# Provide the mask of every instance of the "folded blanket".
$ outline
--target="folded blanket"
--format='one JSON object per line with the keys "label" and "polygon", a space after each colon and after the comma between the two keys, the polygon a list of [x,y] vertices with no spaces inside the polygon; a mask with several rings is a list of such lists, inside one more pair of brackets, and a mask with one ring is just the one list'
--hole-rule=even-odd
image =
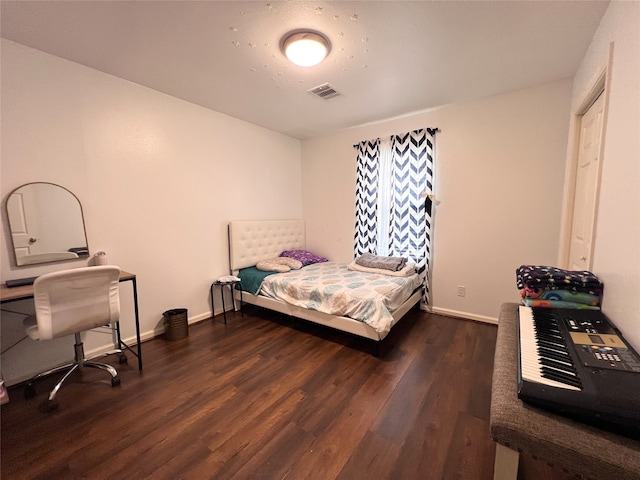
{"label": "folded blanket", "polygon": [[240,287],[244,291],[252,294],[257,295],[262,285],[264,278],[275,273],[271,271],[261,271],[254,267],[250,267],[239,270],[238,276],[241,280],[240,284],[236,285],[236,288]]}
{"label": "folded blanket", "polygon": [[406,259],[402,257],[379,256],[368,253],[363,253],[360,257],[356,258],[355,263],[364,267],[396,271],[402,270],[406,264]]}
{"label": "folded blanket", "polygon": [[524,287],[520,292],[523,298],[566,301],[594,306],[600,305],[600,297],[596,295],[592,295],[588,293],[572,291],[573,290],[559,289],[553,290],[549,289],[539,288]]}
{"label": "folded blanket", "polygon": [[393,271],[385,269],[380,269],[368,267],[363,266],[358,264],[355,261],[347,265],[349,270],[366,272],[398,277],[406,277],[416,273],[416,265],[412,263],[405,265],[401,270],[397,271]]}
{"label": "folded blanket", "polygon": [[584,304],[572,302],[556,300],[550,300],[538,299],[524,298],[523,303],[525,306],[534,307],[573,309],[600,310],[600,306],[592,306]]}
{"label": "folded blanket", "polygon": [[533,288],[543,288],[552,290],[563,289],[587,293],[594,295],[600,295],[602,292],[602,284],[594,274],[588,271],[572,271],[546,266],[522,265],[516,271],[517,288],[522,289],[526,287]]}

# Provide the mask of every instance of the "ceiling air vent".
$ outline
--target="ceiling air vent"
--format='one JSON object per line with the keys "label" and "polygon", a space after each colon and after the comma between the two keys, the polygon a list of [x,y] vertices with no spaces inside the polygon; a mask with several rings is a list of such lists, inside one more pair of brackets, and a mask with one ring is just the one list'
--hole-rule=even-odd
{"label": "ceiling air vent", "polygon": [[332,98],[341,94],[335,90],[330,84],[326,83],[324,84],[313,88],[307,91],[321,98],[326,99]]}

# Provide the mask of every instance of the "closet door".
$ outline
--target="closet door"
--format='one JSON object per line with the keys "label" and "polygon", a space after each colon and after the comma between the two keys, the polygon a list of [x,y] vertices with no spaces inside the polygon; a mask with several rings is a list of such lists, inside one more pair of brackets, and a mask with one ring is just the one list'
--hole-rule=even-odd
{"label": "closet door", "polygon": [[590,270],[592,262],[592,248],[594,239],[600,176],[601,151],[603,124],[604,96],[602,92],[581,118],[581,123],[574,199],[569,258],[569,270]]}

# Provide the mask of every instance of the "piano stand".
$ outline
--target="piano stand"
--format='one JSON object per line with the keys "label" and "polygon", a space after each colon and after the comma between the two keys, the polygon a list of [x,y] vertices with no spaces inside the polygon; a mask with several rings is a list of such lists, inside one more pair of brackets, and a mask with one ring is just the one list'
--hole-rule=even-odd
{"label": "piano stand", "polygon": [[557,469],[583,479],[597,479],[636,480],[640,479],[640,439],[636,440],[592,427],[525,404],[517,396],[517,335],[518,303],[506,303],[501,306],[495,354],[491,401],[490,428],[491,437],[497,442],[494,473],[494,480],[517,480],[519,454],[524,454],[546,462]]}

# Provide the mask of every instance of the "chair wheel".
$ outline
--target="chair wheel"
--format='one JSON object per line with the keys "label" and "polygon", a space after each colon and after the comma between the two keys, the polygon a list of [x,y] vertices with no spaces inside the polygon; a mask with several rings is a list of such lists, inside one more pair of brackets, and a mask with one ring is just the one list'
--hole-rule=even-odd
{"label": "chair wheel", "polygon": [[50,411],[54,411],[58,409],[58,402],[55,400],[48,400],[47,406],[47,410]]}
{"label": "chair wheel", "polygon": [[126,355],[127,354],[121,353],[119,356],[119,364],[124,364],[128,363],[128,359]]}
{"label": "chair wheel", "polygon": [[26,399],[35,397],[36,393],[34,385],[29,383],[25,387],[24,392],[24,396]]}
{"label": "chair wheel", "polygon": [[119,376],[115,376],[117,377],[112,377],[111,381],[112,387],[115,387],[121,384],[121,381]]}

